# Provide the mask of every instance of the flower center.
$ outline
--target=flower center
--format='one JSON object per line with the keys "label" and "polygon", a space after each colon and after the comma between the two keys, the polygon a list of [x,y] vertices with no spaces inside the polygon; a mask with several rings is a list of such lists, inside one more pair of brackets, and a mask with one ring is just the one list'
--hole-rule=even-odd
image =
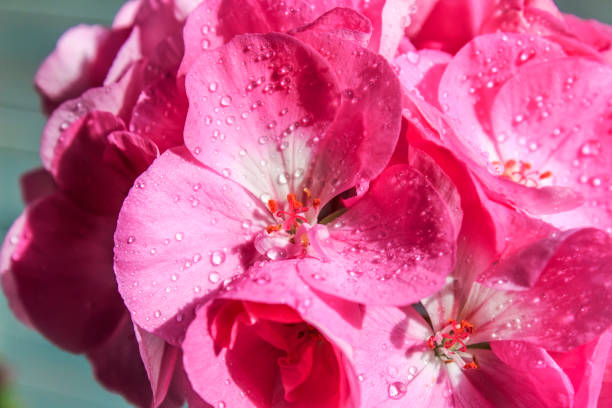
{"label": "flower center", "polygon": [[467,348],[466,344],[475,327],[463,319],[459,325],[454,319],[449,319],[449,325],[444,330],[437,332],[427,340],[427,344],[434,352],[436,356],[440,358],[447,364],[454,362],[464,369],[476,369],[479,367],[475,356],[467,352]]}
{"label": "flower center", "polygon": [[270,234],[279,231],[283,230],[294,235],[301,223],[308,223],[308,214],[311,208],[315,214],[321,203],[320,199],[316,198],[313,199],[308,188],[304,188],[304,193],[307,204],[311,203],[311,207],[305,205],[300,201],[298,201],[295,194],[291,193],[287,195],[288,210],[279,210],[279,206],[276,200],[272,199],[268,200],[268,207],[278,223],[270,225],[266,227],[266,232]]}
{"label": "flower center", "polygon": [[[264,231],[256,236],[254,243],[257,251],[271,260],[300,257],[313,255],[324,261],[328,259],[323,250],[323,242],[329,238],[329,233],[326,226],[316,223],[316,218],[321,202],[319,198],[313,198],[308,188],[304,188],[304,198],[305,204],[297,199],[294,193],[288,194],[285,209],[280,209],[278,202],[272,198],[266,203],[276,222],[267,226]],[[313,226],[309,223],[314,219]]]}
{"label": "flower center", "polygon": [[491,163],[494,167],[496,174],[515,182],[530,187],[539,187],[552,184],[552,171],[547,171],[541,172],[532,168],[531,163],[518,160],[510,159],[503,163],[499,161],[494,161]]}

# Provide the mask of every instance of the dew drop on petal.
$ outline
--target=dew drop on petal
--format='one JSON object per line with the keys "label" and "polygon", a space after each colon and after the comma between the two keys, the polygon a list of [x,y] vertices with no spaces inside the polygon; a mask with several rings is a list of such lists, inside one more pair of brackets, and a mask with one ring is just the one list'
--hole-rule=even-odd
{"label": "dew drop on petal", "polygon": [[210,92],[216,92],[216,91],[218,88],[218,83],[214,81],[210,83],[208,88]]}
{"label": "dew drop on petal", "polygon": [[184,236],[182,232],[177,232],[175,235],[175,239],[178,241],[182,241],[182,240]]}
{"label": "dew drop on petal", "polygon": [[231,96],[227,95],[224,95],[220,100],[220,104],[222,107],[226,107],[230,105],[232,100]]}
{"label": "dew drop on petal", "polygon": [[388,390],[388,394],[389,398],[396,400],[400,399],[401,398],[406,394],[407,388],[405,384],[401,382],[394,382],[390,384],[389,385]]}
{"label": "dew drop on petal", "polygon": [[220,279],[220,274],[214,271],[211,271],[208,276],[208,280],[212,283],[218,283]]}
{"label": "dew drop on petal", "polygon": [[131,244],[135,241],[135,237],[131,235],[127,238],[127,243],[130,244]]}
{"label": "dew drop on petal", "polygon": [[212,265],[217,266],[221,265],[225,260],[226,257],[224,252],[220,251],[216,250],[218,251],[213,251],[210,257],[210,261]]}

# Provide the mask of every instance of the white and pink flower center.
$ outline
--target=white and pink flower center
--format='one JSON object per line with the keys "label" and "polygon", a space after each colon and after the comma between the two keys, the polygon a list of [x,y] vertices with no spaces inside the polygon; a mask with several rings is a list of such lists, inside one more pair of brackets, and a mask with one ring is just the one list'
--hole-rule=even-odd
{"label": "white and pink flower center", "polygon": [[495,174],[497,175],[528,187],[539,187],[552,185],[553,179],[553,175],[551,171],[540,171],[534,168],[531,163],[525,161],[510,159],[502,163],[501,161],[495,161],[491,162]]}
{"label": "white and pink flower center", "polygon": [[474,330],[474,326],[463,319],[459,325],[454,319],[450,319],[448,325],[442,330],[437,332],[427,340],[427,344],[442,361],[447,364],[455,362],[464,369],[476,369],[479,367],[477,362],[475,356],[469,353],[467,347],[468,342]]}
{"label": "white and pink flower center", "polygon": [[320,199],[312,197],[309,188],[304,188],[304,203],[298,200],[294,193],[287,194],[286,205],[281,207],[277,201],[273,199],[268,200],[268,207],[276,222],[269,225],[255,237],[254,245],[257,251],[271,260],[302,257],[310,255],[318,258],[324,261],[328,259],[324,250],[324,242],[329,239],[329,233],[326,226],[317,223],[317,217],[321,203]]}

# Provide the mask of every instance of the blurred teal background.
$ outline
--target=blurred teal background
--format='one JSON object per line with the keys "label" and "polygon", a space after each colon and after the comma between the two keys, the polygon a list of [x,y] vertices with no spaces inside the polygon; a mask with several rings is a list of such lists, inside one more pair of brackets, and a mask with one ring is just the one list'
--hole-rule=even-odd
{"label": "blurred teal background", "polygon": [[[80,23],[94,23],[109,24],[115,12],[123,2],[119,0],[0,0],[0,239],[4,237],[13,220],[18,216],[22,208],[17,179],[21,173],[40,164],[38,149],[39,138],[45,119],[39,112],[39,102],[31,84],[38,65],[53,48],[56,40],[67,28]],[[24,408],[82,408],[129,407],[123,399],[105,391],[95,382],[89,366],[84,358],[63,352],[48,343],[40,336],[16,322],[8,308],[4,297],[0,295],[0,361],[8,364],[14,386],[14,392]],[[557,0],[558,7],[567,12],[612,23],[612,2],[608,0]],[[5,408],[0,401],[0,408]]]}

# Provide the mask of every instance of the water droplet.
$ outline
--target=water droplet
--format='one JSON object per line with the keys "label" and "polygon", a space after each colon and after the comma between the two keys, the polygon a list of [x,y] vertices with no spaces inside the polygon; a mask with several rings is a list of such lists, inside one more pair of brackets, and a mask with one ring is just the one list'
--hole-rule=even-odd
{"label": "water droplet", "polygon": [[226,257],[224,252],[220,251],[216,250],[218,251],[213,251],[210,257],[210,261],[212,265],[217,266],[221,265],[225,260]]}
{"label": "water droplet", "polygon": [[581,155],[590,157],[597,156],[601,153],[601,145],[599,141],[595,140],[590,140],[583,144],[580,150]]}
{"label": "water droplet", "polygon": [[209,88],[208,88],[210,92],[216,92],[216,91],[218,88],[218,83],[214,81],[209,84]]}
{"label": "water droplet", "polygon": [[214,271],[211,271],[208,276],[208,280],[212,283],[218,283],[220,279],[220,274]]}
{"label": "water droplet", "polygon": [[130,244],[134,242],[135,241],[135,237],[130,235],[127,239],[127,243]]}
{"label": "water droplet", "polygon": [[268,142],[268,137],[266,136],[261,136],[260,138],[259,136],[258,143],[262,145]]}
{"label": "water droplet", "polygon": [[157,318],[161,317],[161,313],[162,314],[160,310],[156,310],[154,313],[154,317]]}
{"label": "water droplet", "polygon": [[230,169],[228,168],[224,168],[222,171],[222,175],[229,178],[231,175],[232,174]]}
{"label": "water droplet", "polygon": [[394,382],[390,384],[389,385],[388,390],[388,394],[389,398],[396,400],[400,399],[401,398],[406,394],[407,388],[405,384],[401,382]]}
{"label": "water droplet", "polygon": [[232,100],[231,96],[227,95],[224,95],[220,100],[220,104],[222,107],[226,107],[230,105]]}
{"label": "water droplet", "polygon": [[248,219],[247,219],[242,222],[242,228],[245,229],[250,229],[252,225],[252,221]]}
{"label": "water droplet", "polygon": [[228,116],[226,119],[226,123],[227,125],[231,125],[235,123],[235,117],[233,116]]}
{"label": "water droplet", "polygon": [[265,254],[268,259],[272,260],[283,259],[287,257],[287,252],[283,249],[276,248],[272,248],[268,250],[267,250]]}
{"label": "water droplet", "polygon": [[287,184],[288,180],[288,174],[286,173],[281,173],[278,177],[277,179],[278,183],[282,185]]}
{"label": "water droplet", "polygon": [[172,274],[171,276],[171,280],[173,281],[177,281],[179,279],[179,275],[177,274]]}
{"label": "water droplet", "polygon": [[218,407],[219,408],[226,408],[226,403],[223,401],[219,401],[217,405]]}
{"label": "water droplet", "polygon": [[178,232],[175,234],[175,238],[177,241],[181,241],[183,239],[184,235],[182,232]]}
{"label": "water droplet", "polygon": [[205,38],[203,40],[202,38],[201,45],[200,43],[202,49],[205,50],[206,50],[211,47],[210,46],[211,44],[209,39]]}
{"label": "water droplet", "polygon": [[194,254],[193,258],[193,262],[196,263],[201,262],[199,261],[203,258],[202,257],[200,253],[195,253],[197,254]]}
{"label": "water droplet", "polygon": [[284,141],[278,145],[278,149],[281,151],[282,151],[286,150],[289,146],[289,142],[285,141]]}

